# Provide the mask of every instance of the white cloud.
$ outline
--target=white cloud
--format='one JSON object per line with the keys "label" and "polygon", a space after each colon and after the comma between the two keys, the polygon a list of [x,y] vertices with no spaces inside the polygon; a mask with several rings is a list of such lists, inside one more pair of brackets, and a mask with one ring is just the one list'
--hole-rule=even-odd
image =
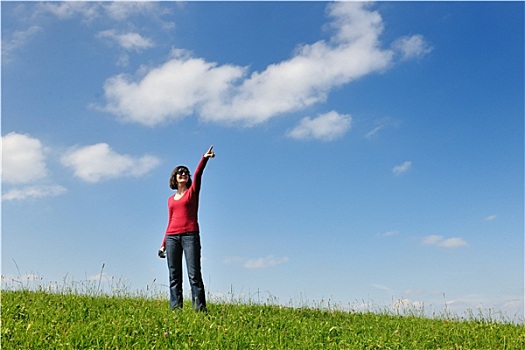
{"label": "white cloud", "polygon": [[375,127],[364,136],[369,139],[370,139],[376,136],[379,132],[381,130],[386,126],[384,125],[379,125]]}
{"label": "white cloud", "polygon": [[443,240],[443,237],[438,235],[431,235],[423,238],[423,244],[430,245],[436,245]]}
{"label": "white cloud", "polygon": [[[8,63],[13,61],[15,53],[21,49],[34,37],[41,31],[41,27],[34,25],[25,30],[19,31],[15,31],[10,37],[6,39],[2,39],[2,43],[1,47],[2,53],[2,59],[3,63]],[[8,37],[8,33],[2,36]]]}
{"label": "white cloud", "polygon": [[144,1],[118,2],[120,1],[108,2],[74,1],[68,1],[64,2],[49,2],[39,3],[35,10],[34,15],[50,14],[62,20],[67,20],[79,17],[83,22],[90,22],[98,18],[105,16],[116,21],[124,21],[133,16],[140,15],[156,16],[157,17],[168,13],[167,9],[154,2]]}
{"label": "white cloud", "polygon": [[74,17],[79,16],[83,18],[83,20],[88,21],[92,20],[94,18],[99,16],[100,4],[98,3],[87,2],[77,1],[67,1],[65,2],[49,2],[39,3],[35,11],[35,15],[48,13],[53,15],[62,20],[70,19]]}
{"label": "white cloud", "polygon": [[467,245],[467,243],[464,239],[457,237],[453,237],[455,238],[451,238],[445,239],[437,244],[441,247],[449,248],[453,248],[465,246]]}
{"label": "white cloud", "polygon": [[251,269],[256,269],[272,267],[278,265],[286,263],[290,260],[289,259],[288,257],[277,258],[273,256],[269,256],[264,258],[249,259],[245,261],[244,266],[245,267]]}
{"label": "white cloud", "polygon": [[366,132],[365,136],[367,139],[371,139],[377,137],[380,132],[381,131],[386,128],[392,126],[397,126],[398,122],[390,118],[383,118],[381,119],[375,123],[375,127],[367,133]]}
{"label": "white cloud", "polygon": [[224,259],[224,262],[228,264],[239,264],[248,269],[256,269],[267,268],[286,263],[289,261],[289,257],[283,257],[279,258],[272,256],[274,255],[270,255],[266,257],[254,258],[249,258],[236,256],[232,257],[228,257]]}
{"label": "white cloud", "polygon": [[396,40],[392,45],[393,49],[401,54],[401,60],[408,60],[422,57],[426,55],[432,51],[432,48],[424,40],[423,36],[419,35],[414,35],[410,37],[403,37]]}
{"label": "white cloud", "polygon": [[385,70],[392,65],[395,51],[380,49],[379,36],[383,30],[382,17],[376,12],[367,10],[370,4],[353,2],[337,2],[328,5],[328,14],[332,20],[331,27],[334,31],[331,40],[300,46],[290,59],[269,65],[264,71],[247,74],[247,67],[220,64],[187,55],[176,55],[160,66],[151,68],[136,80],[124,75],[119,75],[109,78],[104,85],[106,104],[103,109],[120,117],[124,120],[152,126],[168,121],[178,120],[193,114],[198,114],[202,120],[226,124],[256,125],[283,114],[293,112],[326,100],[328,93],[333,89],[372,73]]}
{"label": "white cloud", "polygon": [[387,232],[378,233],[377,236],[380,237],[389,237],[398,235],[400,233],[397,231],[385,231]]}
{"label": "white cloud", "polygon": [[426,245],[431,245],[446,248],[454,248],[466,246],[468,245],[466,241],[463,239],[458,237],[450,238],[444,238],[443,236],[439,235],[430,235],[428,236],[427,236],[422,239],[422,243]]}
{"label": "white cloud", "polygon": [[[66,192],[65,188],[59,185],[51,184],[46,184],[48,173],[45,157],[45,148],[39,140],[28,135],[12,132],[2,137],[1,149],[2,159],[2,185],[9,187],[2,195],[2,201],[33,199],[60,195]],[[26,184],[32,184],[24,187],[12,187],[12,185],[23,185]]]}
{"label": "white cloud", "polygon": [[57,196],[62,194],[66,192],[66,188],[59,185],[44,185],[40,186],[32,186],[21,188],[14,188],[8,191],[2,195],[2,200],[6,201],[13,200],[23,200],[33,198],[33,199],[47,197]]}
{"label": "white cloud", "polygon": [[48,172],[45,161],[44,148],[39,140],[28,135],[12,132],[2,137],[2,182],[10,184],[21,184],[30,183],[46,177]]}
{"label": "white cloud", "polygon": [[130,33],[119,34],[114,30],[106,30],[98,33],[97,37],[103,38],[107,38],[111,40],[116,42],[119,46],[128,51],[139,51],[150,48],[154,46],[154,44],[152,40],[144,37],[137,33],[129,32]]}
{"label": "white cloud", "polygon": [[493,221],[497,219],[497,215],[490,215],[486,217],[483,219],[486,221]]}
{"label": "white cloud", "polygon": [[189,57],[187,51],[177,50],[173,52],[174,58],[160,66],[149,71],[142,80],[136,83],[130,80],[129,76],[119,75],[111,78],[106,81],[104,86],[106,98],[108,103],[104,110],[120,116],[123,120],[135,122],[149,126],[153,126],[170,119],[176,120],[192,114],[197,107],[208,101],[220,99],[220,94],[228,90],[231,82],[241,77],[245,73],[243,68],[225,65],[219,67],[214,63],[208,63],[203,60]]}
{"label": "white cloud", "polygon": [[134,177],[139,177],[146,174],[159,164],[159,159],[153,156],[134,157],[127,155],[122,155],[115,152],[105,142],[93,145],[74,149],[66,153],[61,160],[64,165],[73,169],[75,175],[85,181],[93,183],[108,179],[131,176]]}
{"label": "white cloud", "polygon": [[116,65],[120,67],[126,67],[129,65],[129,61],[130,59],[128,54],[124,53],[120,55],[119,55],[118,59],[117,57]]}
{"label": "white cloud", "polygon": [[288,136],[295,139],[317,139],[329,141],[342,137],[347,132],[351,126],[351,115],[342,114],[332,111],[325,114],[320,115],[312,119],[308,117],[303,118],[295,128],[288,132]]}
{"label": "white cloud", "polygon": [[163,7],[159,4],[154,2],[146,1],[113,1],[104,3],[102,7],[104,12],[111,18],[118,21],[126,21],[129,17],[137,15],[160,16],[160,15],[169,14],[170,11]]}
{"label": "white cloud", "polygon": [[412,166],[412,162],[410,161],[406,161],[394,167],[392,170],[394,174],[399,175],[404,173],[410,170]]}

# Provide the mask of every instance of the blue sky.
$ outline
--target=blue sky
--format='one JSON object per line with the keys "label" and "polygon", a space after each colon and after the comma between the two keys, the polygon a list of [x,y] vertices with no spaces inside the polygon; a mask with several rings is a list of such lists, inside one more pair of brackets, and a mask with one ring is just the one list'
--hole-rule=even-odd
{"label": "blue sky", "polygon": [[188,2],[182,3],[2,2],[2,277],[7,284],[19,279],[52,285],[72,281],[100,281],[109,286],[117,280],[134,290],[156,289],[167,292],[167,267],[156,255],[167,224],[168,174],[179,163],[194,169],[203,153],[213,144],[217,157],[210,161],[204,173],[199,214],[203,248],[203,278],[211,296],[273,300],[286,305],[331,303],[347,309],[388,308],[400,303],[437,311],[492,310],[523,319],[524,295],[523,141],[524,103],[524,4],[520,2],[390,2],[364,3],[292,2]]}

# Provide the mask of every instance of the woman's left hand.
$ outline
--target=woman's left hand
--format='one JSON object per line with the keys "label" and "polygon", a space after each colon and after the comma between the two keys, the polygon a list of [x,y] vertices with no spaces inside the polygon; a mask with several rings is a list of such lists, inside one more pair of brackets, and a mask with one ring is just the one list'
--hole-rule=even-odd
{"label": "woman's left hand", "polygon": [[206,158],[213,158],[215,157],[215,153],[213,151],[213,146],[214,145],[210,146],[209,150],[203,155]]}
{"label": "woman's left hand", "polygon": [[158,249],[158,254],[159,258],[165,258],[166,256],[166,251],[164,246],[161,246],[159,250]]}

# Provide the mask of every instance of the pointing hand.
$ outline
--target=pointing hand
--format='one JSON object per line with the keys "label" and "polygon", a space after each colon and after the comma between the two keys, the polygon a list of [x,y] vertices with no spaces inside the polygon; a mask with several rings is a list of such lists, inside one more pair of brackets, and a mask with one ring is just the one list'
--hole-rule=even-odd
{"label": "pointing hand", "polygon": [[214,145],[210,146],[209,150],[203,155],[206,158],[213,158],[215,157],[215,153],[213,151],[213,146]]}

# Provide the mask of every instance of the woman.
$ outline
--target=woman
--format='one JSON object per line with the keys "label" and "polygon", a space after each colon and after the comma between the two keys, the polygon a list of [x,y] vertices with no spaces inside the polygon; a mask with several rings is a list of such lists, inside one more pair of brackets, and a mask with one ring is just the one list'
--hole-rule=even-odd
{"label": "woman", "polygon": [[215,157],[212,145],[201,159],[195,172],[194,181],[192,181],[188,168],[184,166],[178,166],[172,171],[170,179],[170,188],[177,191],[175,195],[168,198],[168,211],[169,215],[167,228],[159,253],[160,258],[167,256],[167,262],[169,271],[170,291],[170,307],[174,309],[183,308],[183,280],[182,257],[184,253],[192,294],[192,304],[194,309],[198,311],[206,311],[205,291],[201,273],[201,249],[198,219],[198,208],[202,174],[209,159]]}

